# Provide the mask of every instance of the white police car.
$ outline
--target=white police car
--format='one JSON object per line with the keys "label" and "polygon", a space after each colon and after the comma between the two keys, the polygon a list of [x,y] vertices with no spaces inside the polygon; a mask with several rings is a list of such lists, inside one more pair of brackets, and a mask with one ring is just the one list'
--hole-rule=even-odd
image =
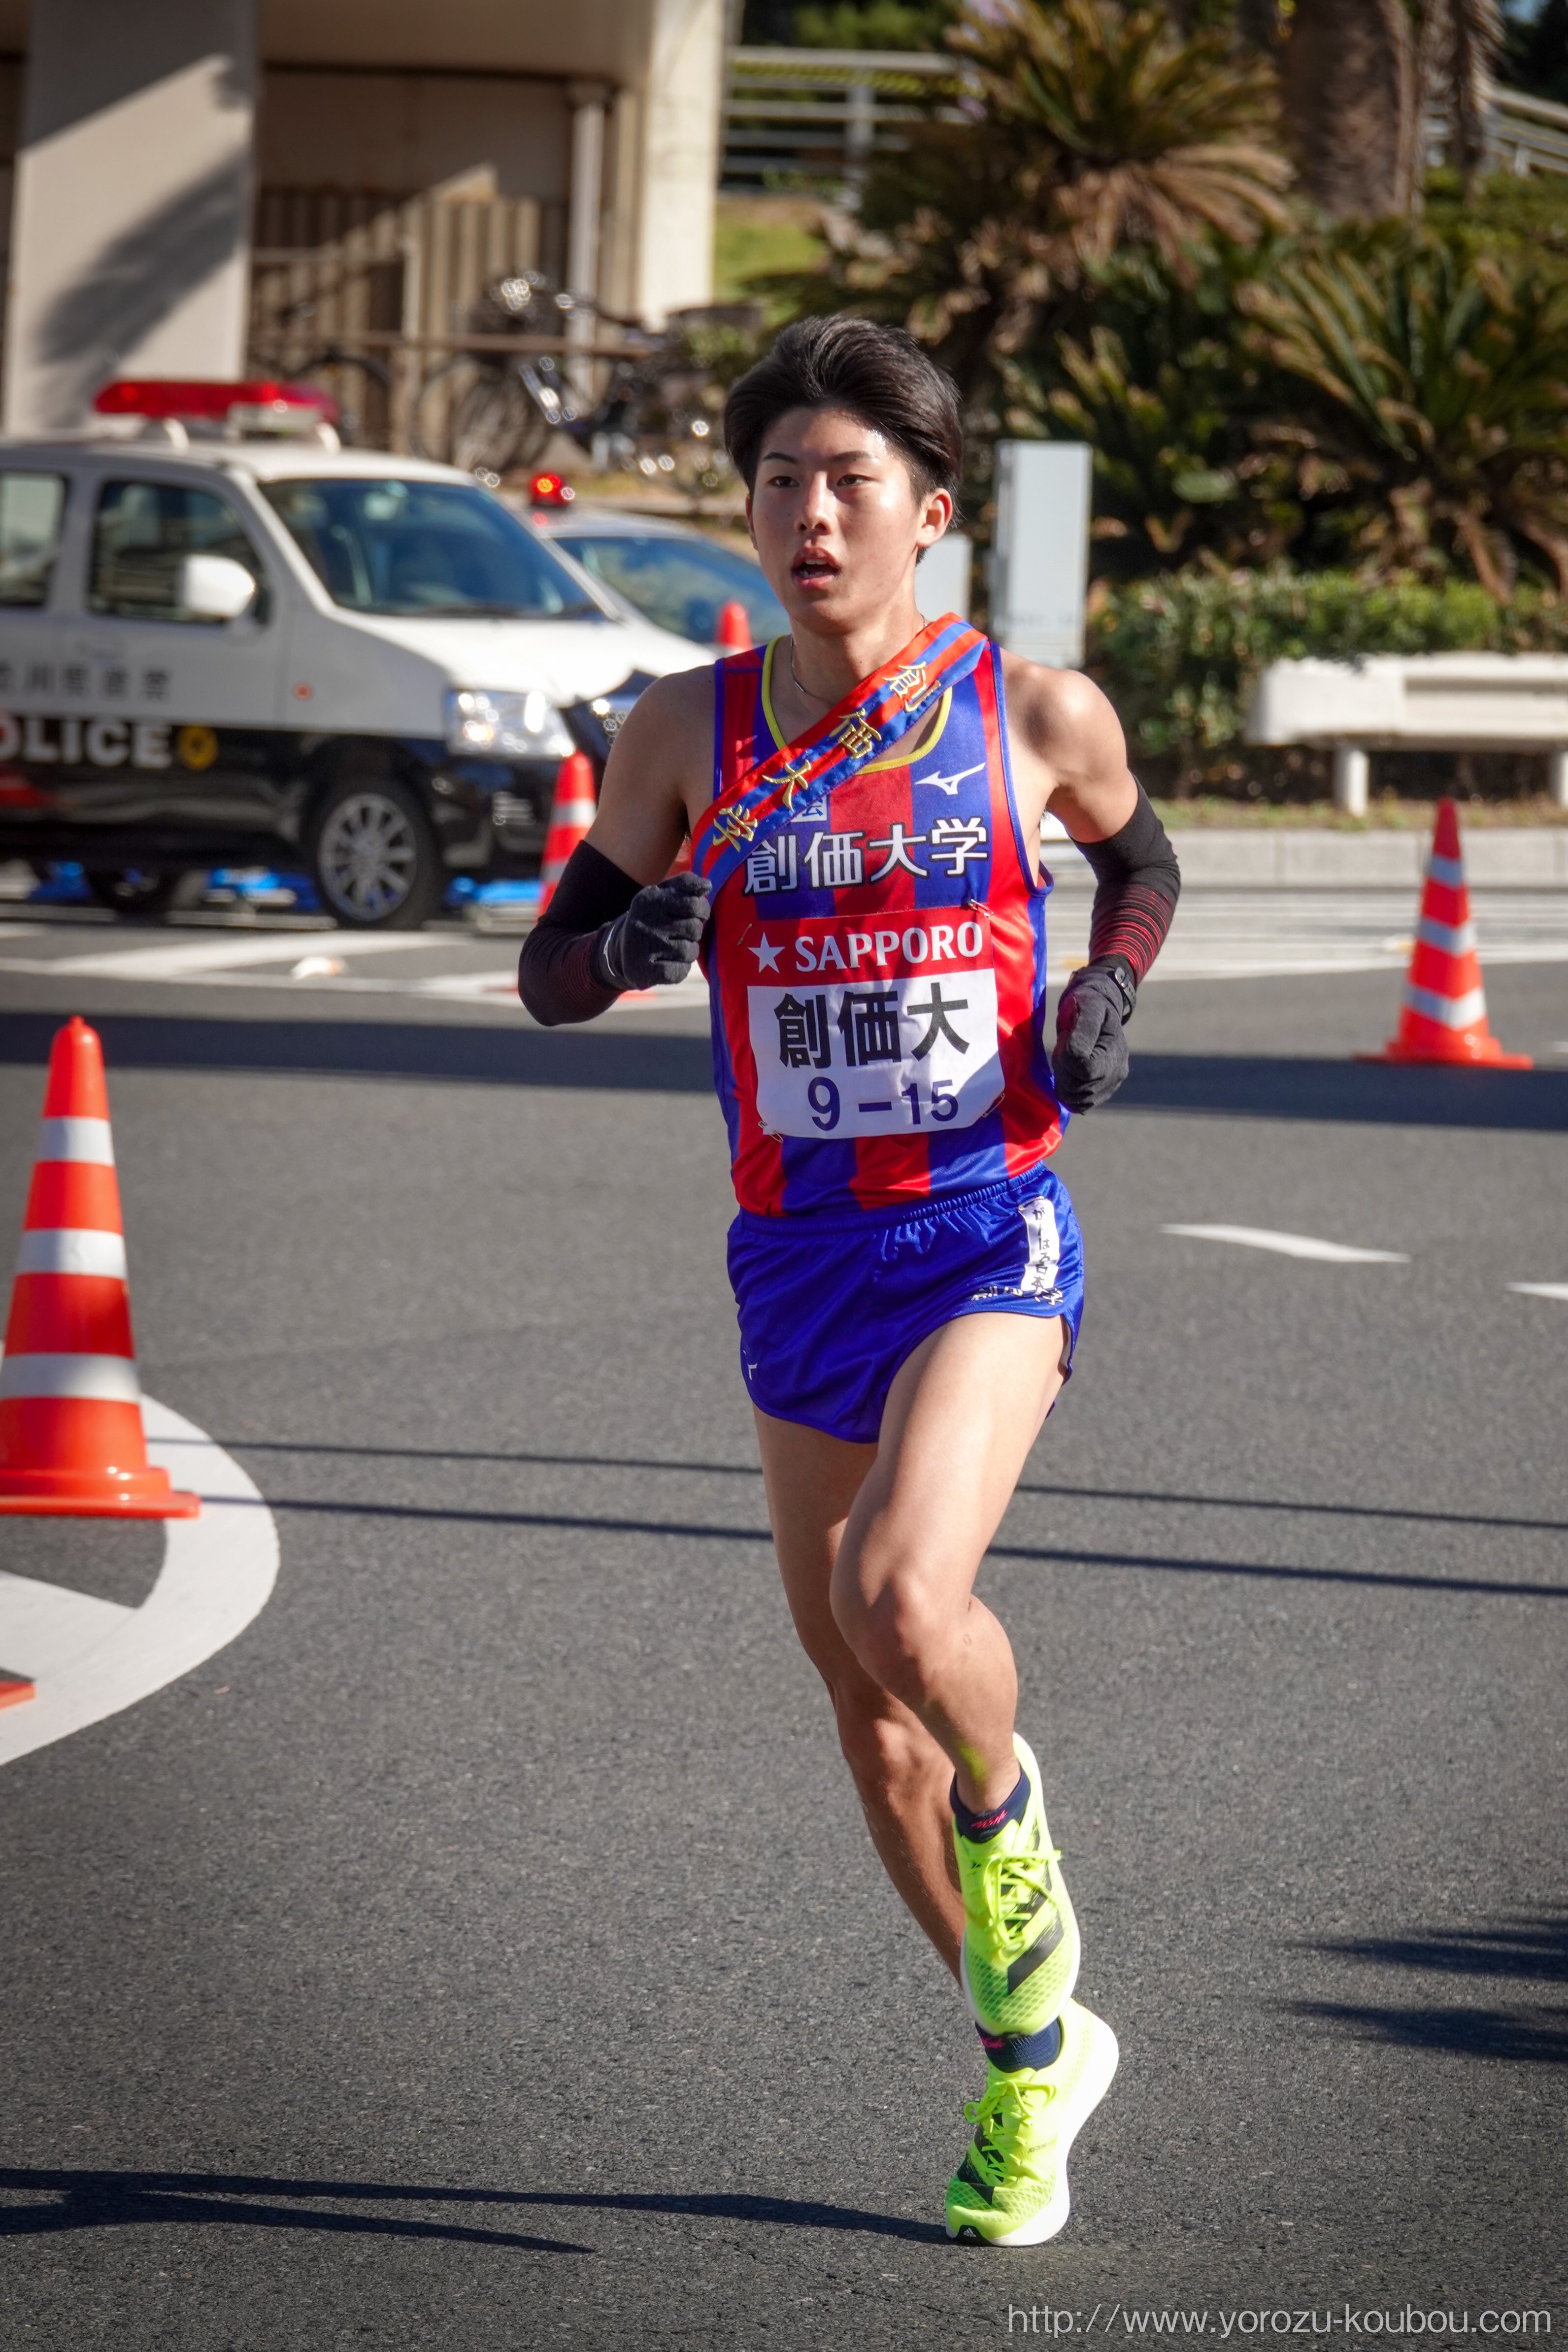
{"label": "white police car", "polygon": [[[326,910],[347,926],[413,927],[435,911],[455,873],[484,879],[535,870],[562,758],[581,750],[600,767],[621,717],[652,677],[703,661],[700,647],[632,615],[468,476],[423,461],[337,448],[330,426],[283,386],[112,385],[99,402],[115,421],[79,440],[0,442],[0,859],[79,863],[100,900],[127,914],[170,904],[186,873],[251,862],[309,871]],[[304,414],[304,433],[253,432]]]}

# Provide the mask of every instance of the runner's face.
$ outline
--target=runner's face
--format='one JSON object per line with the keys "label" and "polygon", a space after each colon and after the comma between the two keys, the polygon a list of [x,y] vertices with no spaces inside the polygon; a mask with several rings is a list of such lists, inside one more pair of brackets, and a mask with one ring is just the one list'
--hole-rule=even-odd
{"label": "runner's face", "polygon": [[917,551],[941,536],[954,511],[947,492],[918,493],[906,462],[880,432],[850,411],[825,407],[789,410],[768,428],[747,511],[752,538],[768,581],[794,621],[832,635],[871,625],[889,608],[910,595]]}

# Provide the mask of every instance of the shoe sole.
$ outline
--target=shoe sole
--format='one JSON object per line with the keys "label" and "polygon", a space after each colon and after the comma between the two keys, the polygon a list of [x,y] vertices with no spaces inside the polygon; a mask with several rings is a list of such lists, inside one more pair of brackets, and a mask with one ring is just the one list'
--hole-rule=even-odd
{"label": "shoe sole", "polygon": [[1058,2188],[1047,2205],[1015,2230],[1002,2234],[987,2234],[971,2224],[946,2225],[947,2238],[961,2243],[997,2247],[1033,2245],[1049,2241],[1061,2231],[1070,2216],[1071,2203],[1067,2174],[1068,2159],[1075,2138],[1107,2094],[1119,2064],[1119,2046],[1113,2030],[1104,2021],[1094,2017],[1094,2046],[1078,2095],[1082,2109],[1060,2137]]}

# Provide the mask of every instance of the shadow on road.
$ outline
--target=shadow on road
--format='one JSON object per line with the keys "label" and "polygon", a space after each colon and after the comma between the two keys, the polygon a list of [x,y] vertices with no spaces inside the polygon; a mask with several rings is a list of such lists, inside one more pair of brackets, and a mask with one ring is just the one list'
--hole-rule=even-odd
{"label": "shadow on road", "polygon": [[500,2189],[282,2179],[264,2176],[0,2168],[0,2190],[19,2191],[30,2199],[53,2196],[57,2202],[0,2203],[0,2238],[153,2223],[221,2224],[454,2241],[521,2251],[587,2254],[596,2250],[576,2242],[475,2226],[457,2221],[424,2221],[391,2213],[352,2213],[315,2210],[297,2200],[326,2200],[633,2212],[818,2229],[921,2242],[944,2242],[942,2227],[889,2215],[808,2201],[737,2194],[689,2195]]}
{"label": "shadow on road", "polygon": [[[1568,1534],[1568,1522],[1511,1516],[1236,1496],[1210,1496],[1157,1490],[1124,1489],[1075,1484],[1025,1481],[1014,1490],[1019,1496],[1290,1515],[1320,1516],[1381,1521]],[[760,1465],[517,1450],[494,1451],[445,1447],[358,1445],[268,1440],[235,1435],[219,1440],[231,1453],[510,1465],[572,1469],[585,1467],[707,1476],[761,1477]]]}
{"label": "shadow on road", "polygon": [[[1568,2006],[1526,2009],[1437,2004],[1357,2004],[1301,2000],[1291,2005],[1297,2015],[1361,2031],[1359,2038],[1466,2055],[1556,2064],[1568,2064]],[[1487,1928],[1443,1928],[1398,1938],[1333,1938],[1297,1947],[1369,1964],[1426,1973],[1568,1984],[1568,1915],[1518,1916]]]}
{"label": "shadow on road", "polygon": [[1568,1985],[1568,1915],[1538,1918],[1518,1917],[1501,1926],[1481,1929],[1447,1928],[1399,1939],[1355,1938],[1324,1940],[1309,1948],[1365,1961],[1461,1975],[1531,1979]]}
{"label": "shadow on road", "polygon": [[[992,1543],[987,1557],[1017,1561],[1176,1573],[1365,1586],[1400,1590],[1541,1599],[1568,1599],[1568,1585],[1535,1581],[1385,1572],[1110,1551]],[[265,1507],[275,1513],[386,1518],[401,1521],[524,1528],[721,1542],[772,1543],[770,1528],[733,1525],[650,1520],[646,1518],[303,1496],[286,1497],[268,1492]]]}
{"label": "shadow on road", "polygon": [[[277,1075],[380,1077],[589,1091],[710,1093],[710,1054],[706,1036],[599,1027],[551,1032],[492,1026],[340,1020],[285,1021],[111,1013],[94,1015],[112,1068],[265,1072]],[[1135,1053],[1132,1075],[1113,1108],[1116,1110],[1542,1132],[1568,1132],[1568,1070],[1517,1072],[1404,1067],[1281,1056],[1196,1055]],[[0,1062],[44,1068],[59,1014],[15,1012],[0,1016]]]}
{"label": "shadow on road", "polygon": [[1380,2041],[1400,2046],[1472,2056],[1568,2065],[1568,2011],[1552,2012],[1566,2021],[1561,2024],[1547,2022],[1544,2013],[1438,2007],[1366,2007],[1315,2002],[1293,2003],[1295,2013],[1333,2024],[1364,2029],[1359,2038]]}

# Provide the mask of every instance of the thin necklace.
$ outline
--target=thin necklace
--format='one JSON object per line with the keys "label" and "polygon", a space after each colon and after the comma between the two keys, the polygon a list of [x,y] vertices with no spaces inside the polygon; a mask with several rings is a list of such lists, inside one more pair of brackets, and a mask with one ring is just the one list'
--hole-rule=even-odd
{"label": "thin necklace", "polygon": [[789,661],[792,678],[798,689],[809,698],[822,702],[826,706],[831,703],[831,698],[815,694],[810,689],[805,688],[799,677],[794,657],[793,639],[791,635],[789,641]]}

